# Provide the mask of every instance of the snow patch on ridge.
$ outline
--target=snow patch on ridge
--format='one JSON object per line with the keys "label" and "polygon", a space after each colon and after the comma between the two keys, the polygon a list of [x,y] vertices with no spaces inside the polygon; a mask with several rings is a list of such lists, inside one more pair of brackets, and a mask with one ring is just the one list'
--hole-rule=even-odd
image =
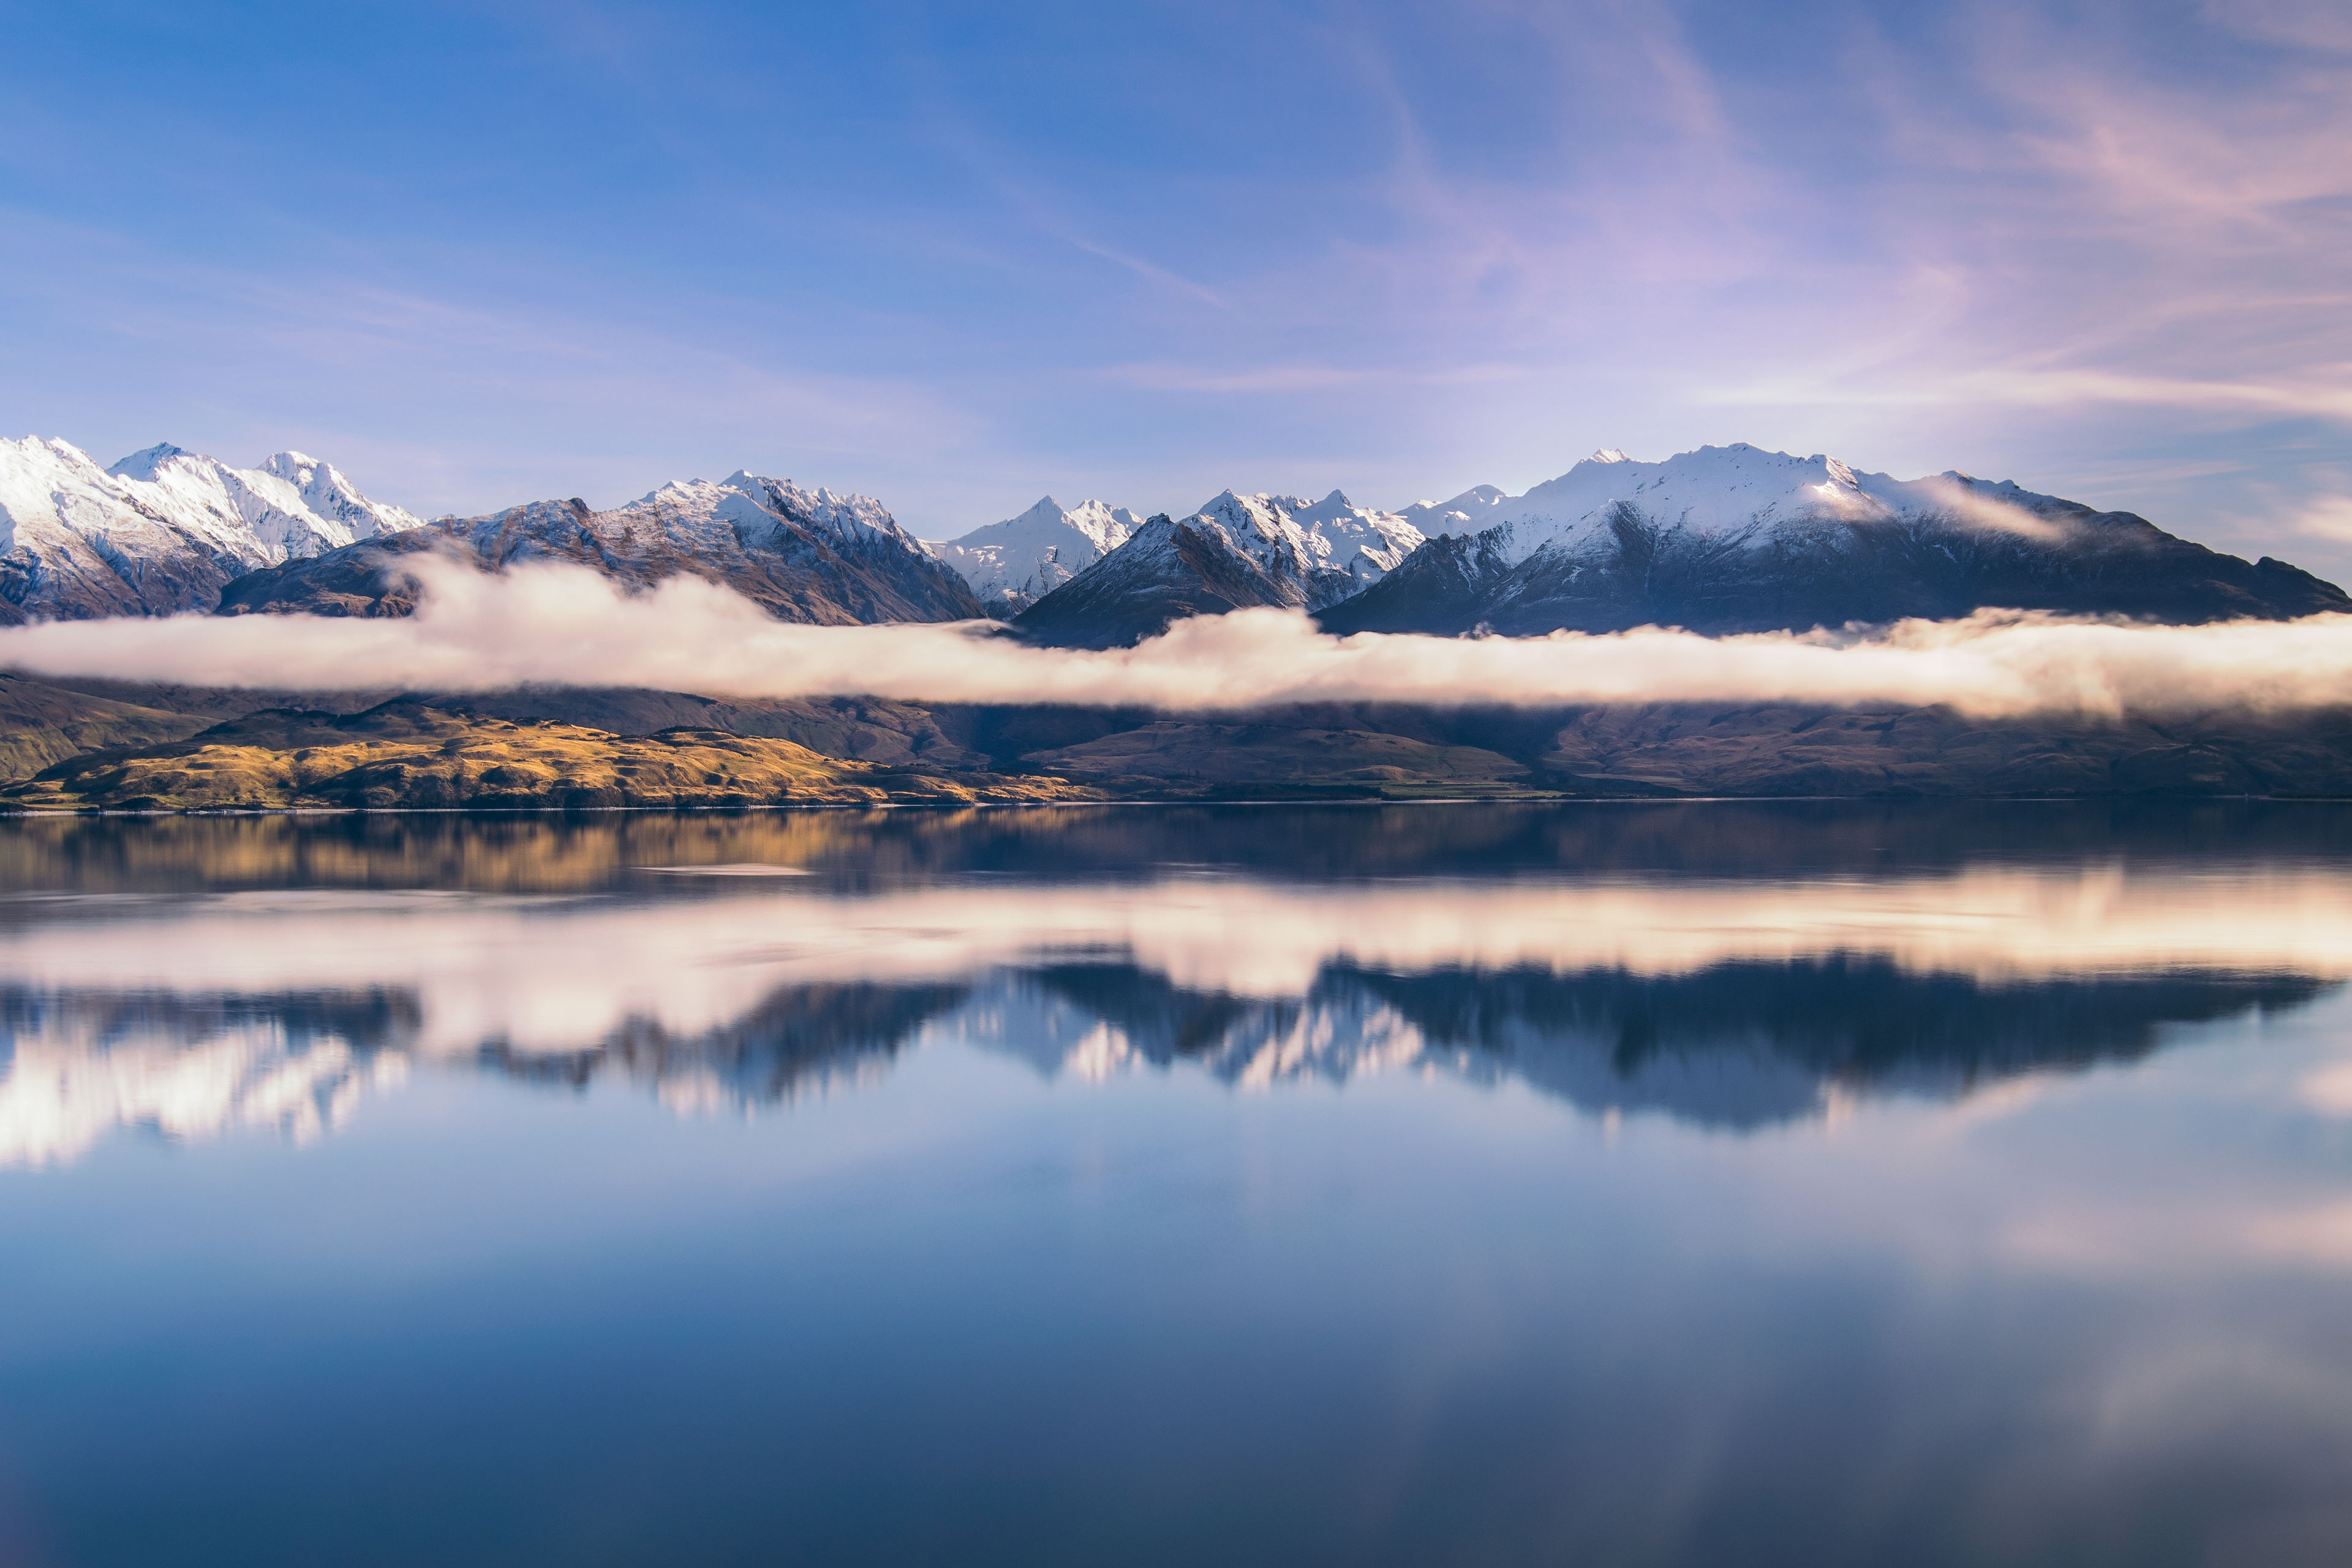
{"label": "snow patch on ridge", "polygon": [[1496,486],[1481,484],[1445,501],[1419,500],[1401,510],[1401,518],[1428,537],[1479,531],[1494,523],[1496,508],[1513,499]]}
{"label": "snow patch on ridge", "polygon": [[255,469],[240,469],[163,442],[103,468],[69,442],[28,437],[0,442],[0,620],[75,618],[211,609],[224,583],[246,573],[419,523],[408,511],[370,501],[331,466],[285,452]]}
{"label": "snow patch on ridge", "polygon": [[1404,513],[1431,536],[1477,533],[1504,527],[1497,542],[1515,563],[1546,548],[1576,556],[1607,551],[1621,502],[1660,528],[1708,537],[1744,532],[1754,541],[1822,525],[1942,515],[2046,539],[2062,531],[2042,511],[2063,503],[2005,481],[1994,486],[1954,471],[1907,481],[1861,470],[1823,453],[1801,458],[1741,443],[1704,447],[1655,463],[1633,460],[1620,449],[1603,447],[1560,476],[1513,497],[1484,486],[1445,503],[1420,503]]}
{"label": "snow patch on ridge", "polygon": [[1305,605],[1316,609],[1360,591],[1389,573],[1424,541],[1423,532],[1402,516],[1358,506],[1337,489],[1318,501],[1265,493],[1244,496],[1229,489],[1213,498],[1185,521],[1209,528],[1272,577],[1301,585]]}
{"label": "snow patch on ridge", "polygon": [[1016,517],[982,527],[954,540],[925,543],[926,550],[962,574],[991,614],[1009,617],[1061,585],[1133,537],[1144,521],[1131,510],[1090,499],[1066,510],[1049,494]]}

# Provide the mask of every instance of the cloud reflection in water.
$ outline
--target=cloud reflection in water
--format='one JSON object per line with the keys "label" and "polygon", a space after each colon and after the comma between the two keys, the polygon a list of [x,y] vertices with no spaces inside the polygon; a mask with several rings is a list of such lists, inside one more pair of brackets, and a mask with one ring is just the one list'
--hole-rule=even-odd
{"label": "cloud reflection in water", "polygon": [[679,1110],[750,1109],[870,1077],[905,1048],[958,1041],[1012,1055],[1058,1079],[1187,1067],[1243,1088],[1406,1069],[1526,1084],[1593,1114],[1658,1112],[1706,1127],[1752,1128],[1815,1116],[1863,1095],[1963,1096],[1990,1081],[2145,1056],[2168,1028],[2303,1005],[2352,972],[2352,876],[2313,863],[2132,867],[2096,860],[2075,865],[1975,867],[1928,874],[1763,879],[1397,877],[1345,886],[1202,872],[1062,883],[965,878],[861,893],[803,879],[661,878],[660,888],[554,897],[413,890],[279,889],[181,896],[43,896],[37,917],[0,922],[0,1013],[10,1059],[0,1090],[0,1162],[37,1165],[72,1159],[117,1125],[193,1138],[247,1125],[315,1137],[419,1060],[561,1084],[625,1077]]}

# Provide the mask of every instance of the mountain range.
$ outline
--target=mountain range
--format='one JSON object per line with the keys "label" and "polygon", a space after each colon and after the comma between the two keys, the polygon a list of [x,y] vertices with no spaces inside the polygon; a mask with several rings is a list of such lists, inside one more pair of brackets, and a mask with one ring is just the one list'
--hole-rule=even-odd
{"label": "mountain range", "polygon": [[441,518],[405,533],[289,559],[227,586],[218,605],[224,615],[263,612],[376,616],[409,614],[415,604],[414,584],[383,567],[386,554],[429,550],[488,572],[531,560],[582,563],[635,589],[684,573],[727,584],[784,620],[822,626],[978,618],[982,608],[962,576],[933,556],[877,501],[740,471],[723,481],[675,481],[620,508],[598,512],[578,498],[533,502],[479,518]]}
{"label": "mountain range", "polygon": [[1182,521],[1160,517],[1013,619],[1036,642],[1093,648],[1132,645],[1185,616],[1265,605],[1310,609],[1326,631],[1533,636],[1666,624],[1714,634],[1960,616],[1982,606],[2108,615],[2182,624],[2352,610],[2342,590],[2279,560],[2242,561],[2168,534],[2143,519],[1951,471],[1910,481],[1856,470],[1826,454],[1801,458],[1737,443],[1644,464],[1606,448],[1518,497],[1489,485],[1388,514],[1351,507],[1339,491],[1314,506],[1288,498],[1222,496]]}
{"label": "mountain range", "polygon": [[1421,531],[1400,516],[1359,507],[1336,489],[1321,501],[1226,490],[1181,522],[1162,513],[1151,519],[1123,545],[1015,616],[1013,623],[1034,640],[1047,645],[1099,647],[1128,645],[1157,634],[1176,619],[1259,605],[1320,610],[1360,594],[1399,567],[1425,540]]}
{"label": "mountain range", "polygon": [[2169,534],[2144,519],[1951,471],[1908,481],[1856,470],[1833,458],[1712,446],[1648,464],[1607,448],[1517,497],[1489,485],[1391,512],[1360,506],[1338,489],[1322,499],[1225,490],[1186,517],[1150,517],[1090,499],[1069,510],[1048,496],[1020,515],[942,542],[918,541],[877,500],[740,471],[721,481],[679,480],[608,511],[572,497],[430,522],[364,497],[333,467],[291,451],[245,470],[165,444],[103,468],[65,441],[0,441],[0,622],[196,612],[398,616],[414,610],[416,587],[398,558],[428,551],[490,573],[535,559],[577,562],[635,588],[683,572],[733,586],[782,619],[825,626],[999,616],[1040,645],[1096,647],[1132,645],[1185,616],[1269,605],[1313,612],[1326,630],[1528,636],[1663,624],[1717,634],[1958,616],[1981,607],[2052,610],[2185,624],[2352,610],[2343,591],[2279,560],[2243,561]]}
{"label": "mountain range", "polygon": [[2267,556],[2252,564],[2169,534],[2133,513],[2106,510],[1952,471],[1909,481],[1854,470],[1834,458],[1766,452],[1743,443],[1644,464],[1607,449],[1516,499],[1475,490],[1437,508],[1456,527],[1389,576],[1319,617],[1326,630],[1541,635],[1559,629],[1602,633],[1657,623],[1712,634],[1958,616],[1986,606],[2122,616],[2185,625],[2236,618],[2286,618],[2352,607],[2340,588]]}
{"label": "mountain range", "polygon": [[0,440],[0,624],[214,609],[227,584],[259,568],[416,528],[421,521],[404,510],[368,500],[335,468],[298,452],[278,452],[254,469],[239,469],[170,445],[152,446],[106,468],[64,440]]}

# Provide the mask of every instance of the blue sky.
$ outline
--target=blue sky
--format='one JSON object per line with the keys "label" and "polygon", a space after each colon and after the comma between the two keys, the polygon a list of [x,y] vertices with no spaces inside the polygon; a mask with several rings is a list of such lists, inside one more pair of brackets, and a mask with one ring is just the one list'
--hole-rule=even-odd
{"label": "blue sky", "polygon": [[1488,481],[1519,490],[1604,445],[1646,458],[1740,439],[1909,476],[1951,467],[2144,513],[2208,542],[2352,573],[2352,20],[2336,0],[2161,4],[1097,4],[173,5],[7,4],[0,96],[0,432],[65,437],[106,460],[163,438],[244,463],[289,445],[335,460],[373,493],[427,513],[573,493],[610,505],[672,478],[751,468],[876,495],[931,537],[1010,515],[1045,491],[1151,510],[1190,508],[1229,484],[1399,504]]}

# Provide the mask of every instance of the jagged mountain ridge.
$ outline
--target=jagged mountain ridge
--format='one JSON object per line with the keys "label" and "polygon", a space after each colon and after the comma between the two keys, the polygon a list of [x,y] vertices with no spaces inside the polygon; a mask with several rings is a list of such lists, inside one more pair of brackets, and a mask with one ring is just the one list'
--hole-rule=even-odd
{"label": "jagged mountain ridge", "polygon": [[1481,484],[1443,503],[1421,500],[1401,510],[1399,515],[1427,537],[1478,531],[1493,523],[1496,508],[1515,499],[1497,487]]}
{"label": "jagged mountain ridge", "polygon": [[1861,472],[1822,454],[1803,458],[1735,445],[1644,465],[1604,450],[1555,480],[1462,517],[1486,525],[1438,537],[1370,590],[1321,616],[1325,629],[1458,635],[1482,628],[1504,635],[1612,631],[1656,623],[1717,634],[1958,616],[1987,607],[2112,615],[2182,624],[2352,610],[2352,600],[2336,586],[2270,557],[2252,564],[2165,532],[2142,518],[1950,472],[1908,482]]}
{"label": "jagged mountain ridge", "polygon": [[531,502],[482,517],[439,519],[423,528],[259,572],[227,586],[219,602],[220,614],[289,613],[379,616],[406,615],[415,607],[415,584],[398,568],[397,556],[429,550],[488,573],[530,561],[564,561],[583,564],[635,589],[683,573],[726,584],[785,620],[823,626],[978,618],[982,609],[961,575],[932,556],[876,500],[739,471],[722,481],[674,481],[623,507],[598,512],[578,499]]}
{"label": "jagged mountain ridge", "polygon": [[[1102,647],[1138,642],[1181,616],[1261,605],[1309,608],[1330,632],[1541,635],[1557,630],[1609,631],[1657,623],[1716,634],[1958,616],[1987,606],[2108,615],[2185,624],[2352,610],[2352,600],[2333,585],[2277,560],[2247,563],[2171,535],[2139,518],[1950,471],[1909,481],[1857,470],[1825,454],[1801,458],[1736,443],[1644,464],[1606,448],[1518,497],[1482,484],[1449,500],[1357,518],[1386,520],[1379,542],[1360,547],[1352,583],[1286,542],[1285,525],[1313,525],[1316,510],[1288,498],[1255,510],[1230,493],[1161,535],[1146,530],[1017,619],[1041,643]],[[1402,559],[1381,547],[1423,535]]]}
{"label": "jagged mountain ridge", "polygon": [[417,588],[398,558],[428,550],[489,572],[526,560],[572,560],[635,588],[683,572],[728,584],[785,619],[824,624],[969,619],[982,611],[960,575],[933,559],[877,501],[739,471],[724,481],[677,481],[608,513],[576,500],[535,502],[480,517],[423,521],[405,510],[368,500],[335,468],[300,452],[281,452],[248,470],[162,443],[104,468],[68,442],[28,437],[0,443],[0,623],[206,611],[394,616],[413,612]]}
{"label": "jagged mountain ridge", "polygon": [[280,452],[248,470],[164,443],[103,468],[67,441],[28,437],[0,441],[0,624],[210,610],[226,584],[249,572],[419,525],[413,513],[370,500],[333,467],[298,452]]}
{"label": "jagged mountain ridge", "polygon": [[1660,623],[1717,633],[1958,615],[1990,605],[2189,622],[2352,609],[2340,590],[2279,561],[2243,562],[2174,537],[2140,518],[1949,472],[1910,481],[1737,444],[1644,464],[1607,449],[1519,497],[1487,485],[1391,513],[1356,506],[1337,489],[1322,500],[1225,491],[1186,518],[1138,525],[1131,511],[1090,500],[1071,510],[1046,498],[1020,516],[937,545],[917,542],[879,503],[740,471],[725,480],[677,482],[608,512],[557,500],[429,524],[362,496],[332,467],[291,451],[244,470],[163,444],[103,468],[69,444],[29,438],[0,447],[0,622],[204,609],[399,615],[414,609],[415,584],[392,558],[429,548],[489,572],[534,558],[577,561],[636,588],[684,571],[736,587],[784,618],[828,625],[1014,615],[1036,641],[1092,647],[1133,643],[1182,616],[1265,605],[1317,611],[1328,630],[1528,634]]}
{"label": "jagged mountain ridge", "polygon": [[1157,634],[1176,619],[1248,607],[1325,608],[1357,594],[1397,567],[1423,542],[1420,531],[1401,517],[1357,506],[1337,489],[1320,501],[1263,494],[1244,496],[1228,489],[1182,521],[1156,516],[1125,543],[1024,612],[1013,622],[1034,640],[1054,646],[1104,647],[1127,645]]}
{"label": "jagged mountain ridge", "polygon": [[925,542],[934,555],[963,575],[988,615],[1009,619],[1094,563],[1101,555],[1124,544],[1144,521],[1130,510],[1088,498],[1074,509],[1064,509],[1050,494],[1016,517],[980,528],[951,541]]}

